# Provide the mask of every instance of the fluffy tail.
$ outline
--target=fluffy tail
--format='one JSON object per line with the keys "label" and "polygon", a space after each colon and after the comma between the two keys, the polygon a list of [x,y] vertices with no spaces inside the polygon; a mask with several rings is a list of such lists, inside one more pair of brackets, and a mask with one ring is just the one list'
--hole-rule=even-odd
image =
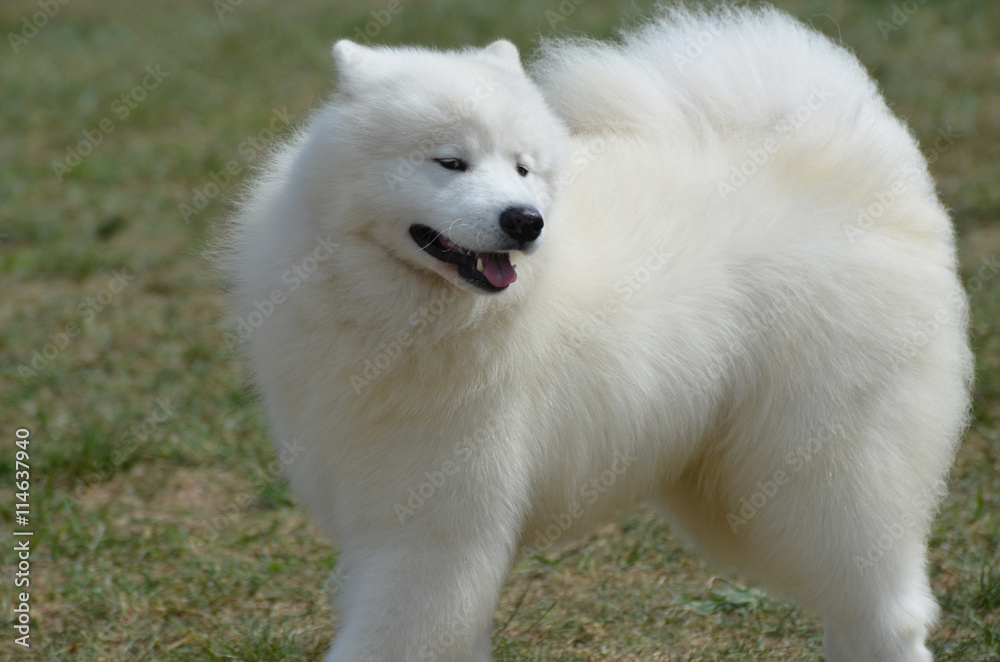
{"label": "fluffy tail", "polygon": [[634,31],[623,33],[618,43],[581,39],[552,39],[544,41],[531,70],[552,106],[574,132],[641,131],[701,130],[723,135],[761,126],[776,126],[784,119],[797,114],[851,122],[884,106],[876,86],[852,54],[787,15],[770,7],[697,9],[674,6],[661,8],[660,15]]}
{"label": "fluffy tail", "polygon": [[817,195],[839,195],[844,207],[864,209],[903,189],[919,195],[925,210],[937,207],[931,218],[900,203],[894,206],[908,220],[907,232],[942,236],[951,231],[915,139],[887,107],[875,82],[850,51],[793,18],[771,7],[680,8],[661,8],[659,16],[610,43],[586,39],[551,39],[544,42],[530,69],[549,103],[575,135],[600,134],[651,145],[664,158],[707,158],[714,153],[728,153],[732,168],[754,155],[780,151],[780,156],[755,161],[783,171],[782,180]]}

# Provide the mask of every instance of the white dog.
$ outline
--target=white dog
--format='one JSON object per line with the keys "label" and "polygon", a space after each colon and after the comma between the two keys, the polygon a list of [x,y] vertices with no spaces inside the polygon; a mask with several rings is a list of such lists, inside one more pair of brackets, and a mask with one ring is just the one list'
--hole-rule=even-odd
{"label": "white dog", "polygon": [[912,135],[888,110],[875,84],[848,52],[775,10],[672,11],[614,43],[575,40],[545,43],[527,76],[511,42],[457,52],[335,44],[339,90],[271,164],[235,218],[230,255],[241,332],[275,435],[306,448],[287,468],[294,490],[339,544],[341,628],[328,662],[489,661],[491,620],[507,572],[522,550],[579,535],[620,510],[650,498],[711,557],[775,592],[790,595],[823,618],[827,660],[917,662],[932,658],[923,642],[937,612],[927,579],[926,541],[945,478],[966,422],[972,362],[966,338],[967,303],[958,279],[952,227]]}

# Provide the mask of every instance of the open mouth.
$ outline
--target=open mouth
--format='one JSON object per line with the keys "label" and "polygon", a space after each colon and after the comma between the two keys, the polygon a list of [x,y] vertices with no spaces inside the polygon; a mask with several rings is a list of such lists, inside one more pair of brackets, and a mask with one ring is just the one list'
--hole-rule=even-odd
{"label": "open mouth", "polygon": [[509,252],[476,252],[456,245],[440,233],[426,226],[414,225],[409,228],[411,236],[420,248],[439,261],[456,265],[460,276],[472,284],[488,292],[500,292],[516,280],[517,274],[510,261]]}

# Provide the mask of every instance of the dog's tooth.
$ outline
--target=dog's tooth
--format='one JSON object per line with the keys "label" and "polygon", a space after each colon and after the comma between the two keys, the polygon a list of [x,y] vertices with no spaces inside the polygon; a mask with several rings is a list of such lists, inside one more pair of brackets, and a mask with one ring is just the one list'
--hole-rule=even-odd
{"label": "dog's tooth", "polygon": [[477,262],[476,267],[477,271],[481,273],[484,271],[484,266],[482,258],[477,258]]}

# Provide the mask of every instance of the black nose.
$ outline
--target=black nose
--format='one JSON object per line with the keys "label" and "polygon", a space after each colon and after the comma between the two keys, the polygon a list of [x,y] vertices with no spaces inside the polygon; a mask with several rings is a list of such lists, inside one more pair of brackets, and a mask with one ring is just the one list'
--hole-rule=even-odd
{"label": "black nose", "polygon": [[539,211],[531,207],[511,207],[501,213],[499,219],[500,227],[507,235],[523,244],[533,241],[540,236],[543,226],[543,219]]}

